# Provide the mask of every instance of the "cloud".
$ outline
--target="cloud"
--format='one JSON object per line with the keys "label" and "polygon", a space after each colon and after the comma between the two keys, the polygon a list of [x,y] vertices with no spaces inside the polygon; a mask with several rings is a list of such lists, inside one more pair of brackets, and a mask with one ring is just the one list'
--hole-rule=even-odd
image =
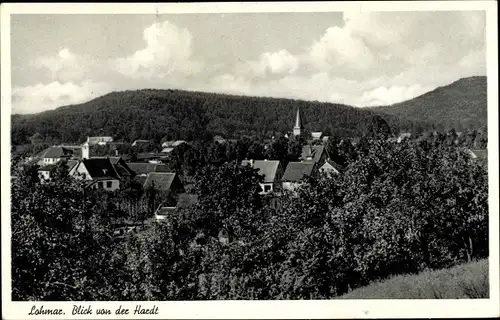
{"label": "cloud", "polygon": [[56,55],[40,57],[31,62],[31,65],[38,69],[46,71],[49,78],[54,81],[60,81],[64,82],[71,81],[79,81],[86,77],[89,73],[92,66],[92,61],[83,58],[73,53],[67,48],[62,48]]}
{"label": "cloud", "polygon": [[357,106],[373,106],[390,105],[399,102],[411,99],[415,97],[430,91],[433,87],[424,87],[419,84],[416,84],[408,86],[399,86],[395,85],[388,87],[383,86],[364,92],[361,96],[356,103]]}
{"label": "cloud", "polygon": [[192,50],[192,34],[186,29],[180,28],[168,21],[160,23],[155,23],[144,30],[143,36],[146,46],[127,57],[119,58],[114,61],[114,66],[116,70],[123,75],[130,77],[147,78],[163,78],[171,76],[182,76],[194,74],[200,70],[202,63],[191,60]]}
{"label": "cloud", "polygon": [[29,86],[12,88],[12,113],[34,113],[54,109],[61,106],[81,103],[108,93],[112,90],[111,86],[105,83],[89,81],[84,81],[80,83],[75,83],[71,82],[65,83],[55,81],[45,84],[38,84]]}
{"label": "cloud", "polygon": [[[484,33],[485,21],[483,12],[346,12],[343,17],[344,21],[344,26],[335,26],[328,28],[319,40],[314,41],[308,49],[304,60],[316,70],[327,71],[354,79],[386,75],[393,76],[408,68],[417,66],[428,67],[447,65],[451,66],[455,65],[471,52],[481,49],[485,42]],[[426,73],[424,68],[421,73]]]}

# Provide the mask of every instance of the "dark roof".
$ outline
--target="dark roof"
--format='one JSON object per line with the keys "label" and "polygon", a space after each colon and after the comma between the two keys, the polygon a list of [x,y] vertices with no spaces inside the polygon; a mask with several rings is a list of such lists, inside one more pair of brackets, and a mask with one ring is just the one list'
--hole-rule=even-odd
{"label": "dark roof", "polygon": [[167,166],[163,164],[147,163],[127,163],[128,167],[138,175],[145,174],[147,174],[151,172],[169,172],[169,170]]}
{"label": "dark roof", "polygon": [[302,149],[301,159],[305,162],[308,158],[312,158],[310,161],[312,160],[314,162],[318,162],[325,151],[325,149],[323,145],[304,145]]}
{"label": "dark roof", "polygon": [[284,181],[297,182],[301,180],[306,176],[312,175],[315,166],[315,162],[289,162],[287,166],[282,180]]}
{"label": "dark roof", "polygon": [[152,172],[150,173],[149,173],[145,182],[144,183],[144,189],[150,188],[154,185],[155,189],[163,191],[169,191],[174,180],[177,174],[173,173],[163,172]]}
{"label": "dark roof", "polygon": [[198,195],[195,194],[183,193],[178,195],[177,207],[181,208],[188,207],[194,205],[198,202]]}
{"label": "dark roof", "polygon": [[127,177],[132,175],[127,169],[120,164],[116,164],[115,166],[114,164],[115,169],[119,175],[123,177]]}
{"label": "dark roof", "polygon": [[108,158],[92,158],[88,159],[83,159],[82,162],[85,166],[89,174],[94,180],[99,179],[118,179],[118,175],[113,166],[111,162]]}
{"label": "dark roof", "polygon": [[55,158],[68,157],[72,155],[72,150],[59,146],[53,146],[44,150],[37,154],[37,157],[46,158]]}
{"label": "dark roof", "polygon": [[[277,174],[280,163],[278,160],[254,160],[253,163],[252,167],[256,169],[258,169],[258,174],[263,175],[264,175],[264,182],[267,183],[275,182],[276,178],[276,174]],[[245,165],[251,164],[251,160],[243,160],[242,162],[242,166],[247,166]]]}

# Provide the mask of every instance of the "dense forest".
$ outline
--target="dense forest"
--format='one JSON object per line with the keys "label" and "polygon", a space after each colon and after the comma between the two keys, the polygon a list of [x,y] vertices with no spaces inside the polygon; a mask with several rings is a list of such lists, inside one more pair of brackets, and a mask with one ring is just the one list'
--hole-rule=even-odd
{"label": "dense forest", "polygon": [[[335,104],[285,99],[249,97],[175,90],[147,90],[114,92],[80,105],[67,106],[37,114],[12,116],[12,145],[25,144],[36,134],[48,143],[74,143],[83,142],[87,136],[102,135],[112,136],[115,140],[130,141],[137,139],[148,139],[157,142],[174,139],[193,140],[207,140],[216,135],[220,135],[227,139],[247,137],[266,137],[279,136],[291,131],[295,123],[296,109],[300,108],[305,129],[312,131],[323,131],[325,135],[333,135],[339,137],[351,137],[365,134],[373,123],[379,121],[380,116],[369,110]],[[415,121],[409,121],[390,115],[382,115],[383,120],[396,131],[430,129],[431,125]]]}
{"label": "dense forest", "polygon": [[410,100],[399,103],[390,106],[376,107],[371,109],[375,111],[411,120],[429,121],[439,127],[446,128],[452,127],[459,131],[487,126],[487,78],[483,76],[472,77],[463,78],[447,86],[439,87],[432,91]]}
{"label": "dense forest", "polygon": [[[114,194],[85,191],[83,184],[66,175],[63,166],[53,179],[40,184],[35,165],[13,159],[12,204],[12,300],[186,300],[241,299],[330,299],[389,276],[447,267],[488,257],[488,195],[487,168],[444,137],[391,143],[384,139],[363,138],[356,144],[337,142],[328,147],[337,161],[343,161],[344,167],[340,175],[308,177],[296,193],[286,193],[279,197],[280,206],[269,206],[259,187],[262,176],[249,166],[242,167],[235,161],[220,162],[209,160],[195,167],[192,192],[199,197],[199,201],[140,231],[119,237],[114,237],[111,218],[126,215],[109,197],[131,198],[131,190],[123,189]],[[127,217],[141,223],[150,216],[139,214]]]}

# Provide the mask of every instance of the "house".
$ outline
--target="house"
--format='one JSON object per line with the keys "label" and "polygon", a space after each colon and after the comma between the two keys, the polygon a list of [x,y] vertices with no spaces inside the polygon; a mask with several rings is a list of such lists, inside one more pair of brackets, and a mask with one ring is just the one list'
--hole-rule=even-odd
{"label": "house", "polygon": [[144,140],[138,139],[133,142],[131,146],[133,147],[146,146],[152,143],[152,141],[148,140]]}
{"label": "house", "polygon": [[170,215],[174,214],[177,210],[195,205],[198,201],[198,196],[194,194],[184,193],[180,193],[178,197],[176,206],[166,206],[160,205],[155,213],[155,218],[158,220],[163,220]]}
{"label": "house", "polygon": [[260,184],[262,190],[260,194],[268,194],[281,189],[281,179],[283,176],[283,169],[279,160],[243,160],[241,164],[243,166],[249,165],[253,168],[258,169],[258,174],[263,175],[265,180]]}
{"label": "house", "polygon": [[487,167],[488,167],[488,153],[487,149],[477,149],[473,150],[469,149],[466,149],[466,151],[474,161],[476,161],[481,164]]}
{"label": "house", "polygon": [[109,143],[113,142],[113,138],[109,136],[97,136],[93,137],[88,137],[86,143],[87,141],[88,145],[106,145]]}
{"label": "house", "polygon": [[319,166],[322,166],[328,157],[327,154],[325,147],[322,145],[306,145],[304,146],[303,146],[301,155],[300,159],[303,161],[311,161],[315,163]]}
{"label": "house", "polygon": [[397,143],[400,143],[411,138],[411,133],[401,133],[397,139]]}
{"label": "house", "polygon": [[78,162],[79,161],[73,160],[62,160],[55,164],[49,164],[41,167],[37,170],[39,178],[45,180],[50,180],[53,176],[54,169],[55,170],[62,165],[66,165],[69,172]]}
{"label": "house", "polygon": [[304,161],[300,162],[289,162],[287,166],[282,179],[283,183],[282,185],[284,190],[288,190],[292,191],[302,184],[302,179],[307,176],[314,176],[316,173],[317,164],[312,161]]}
{"label": "house", "polygon": [[90,158],[88,159],[83,159],[76,164],[70,171],[70,174],[76,178],[85,180],[89,182],[88,186],[94,189],[100,189],[108,191],[114,191],[120,188],[120,176],[113,165],[109,158]]}
{"label": "house", "polygon": [[311,136],[313,141],[320,140],[322,137],[323,133],[321,132],[311,132]]}
{"label": "house", "polygon": [[225,140],[222,136],[219,135],[217,135],[213,137],[213,140],[216,142],[220,143],[224,143],[226,142],[226,138]]}
{"label": "house", "polygon": [[178,140],[174,141],[166,141],[162,143],[162,148],[172,147],[176,147],[182,144],[187,143],[186,141],[182,140]]}
{"label": "house", "polygon": [[55,164],[61,161],[62,160],[66,160],[70,159],[73,155],[73,152],[69,149],[65,148],[61,146],[52,146],[42,151],[36,155],[36,159],[37,158],[41,159],[40,164],[42,165],[46,165]]}
{"label": "house", "polygon": [[340,166],[330,159],[326,159],[326,160],[323,165],[319,168],[319,172],[329,175],[332,174],[339,174]]}

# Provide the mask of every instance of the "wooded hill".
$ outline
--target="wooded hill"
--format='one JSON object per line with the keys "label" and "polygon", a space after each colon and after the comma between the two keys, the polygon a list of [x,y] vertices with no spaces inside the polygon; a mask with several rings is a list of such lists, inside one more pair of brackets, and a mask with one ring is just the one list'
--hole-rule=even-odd
{"label": "wooded hill", "polygon": [[[63,142],[83,142],[87,136],[100,135],[113,136],[115,140],[132,141],[136,139],[149,139],[159,142],[166,139],[181,139],[185,140],[208,139],[215,135],[221,135],[225,138],[240,138],[244,136],[257,137],[272,137],[291,131],[294,125],[296,110],[300,108],[305,130],[322,131],[327,135],[342,137],[360,136],[371,130],[374,123],[380,123],[380,117],[374,111],[337,104],[284,99],[241,96],[174,90],[145,90],[113,92],[82,104],[67,106],[37,114],[12,116],[12,144],[29,143],[29,138],[39,132],[46,142],[54,143]],[[390,115],[381,116],[395,132],[414,128],[429,129],[430,125],[406,120]]]}
{"label": "wooded hill", "polygon": [[460,79],[446,86],[439,87],[429,92],[410,100],[388,106],[370,108],[375,111],[396,116],[410,120],[416,120],[433,123],[438,127],[445,128],[454,127],[458,132],[469,128],[473,129],[487,126],[487,79],[484,75]]}

